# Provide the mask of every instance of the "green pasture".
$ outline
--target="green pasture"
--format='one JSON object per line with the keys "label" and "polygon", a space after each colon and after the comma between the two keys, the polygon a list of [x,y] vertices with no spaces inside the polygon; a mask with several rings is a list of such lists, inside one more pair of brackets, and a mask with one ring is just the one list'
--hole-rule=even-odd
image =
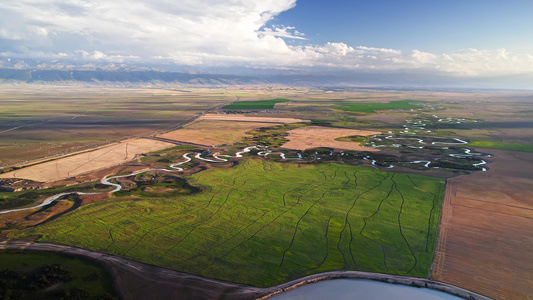
{"label": "green pasture", "polygon": [[391,101],[388,103],[342,103],[333,108],[339,109],[344,111],[355,112],[370,113],[374,113],[378,110],[408,109],[418,109],[423,107],[421,106],[412,104],[410,103],[417,102],[423,102],[425,101],[413,100],[399,100],[395,101]]}
{"label": "green pasture", "polygon": [[224,106],[223,109],[273,109],[275,104],[278,103],[288,102],[292,100],[284,99],[270,99],[270,100],[248,101],[241,101],[233,103],[229,105]]}
{"label": "green pasture", "polygon": [[142,197],[138,193],[126,194],[111,200],[87,205],[52,221],[17,234],[12,237],[37,236],[39,241],[62,243],[109,253],[160,266],[199,275],[258,286],[269,286],[315,273],[334,270],[354,270],[427,277],[432,262],[444,188],[444,180],[416,175],[385,173],[369,167],[332,164],[296,164],[278,163],[257,159],[244,159],[235,167],[228,169],[211,169],[186,177],[189,184],[201,188],[203,192],[186,196],[170,197]]}
{"label": "green pasture", "polygon": [[469,143],[469,146],[474,147],[487,148],[494,149],[509,150],[520,151],[529,152],[533,152],[533,145],[531,144],[510,143],[504,142],[482,141],[473,141]]}
{"label": "green pasture", "polygon": [[[2,251],[0,255],[0,298],[5,299],[116,299],[111,276],[103,267],[85,259],[75,258],[53,253],[41,252],[32,252]],[[77,298],[75,296],[83,295],[85,297]]]}

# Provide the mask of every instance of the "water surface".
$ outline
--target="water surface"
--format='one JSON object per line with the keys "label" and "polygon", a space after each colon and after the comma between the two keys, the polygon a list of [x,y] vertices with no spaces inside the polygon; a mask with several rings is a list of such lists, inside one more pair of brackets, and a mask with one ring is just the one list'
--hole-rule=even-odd
{"label": "water surface", "polygon": [[402,300],[458,300],[462,298],[438,291],[426,288],[420,288],[397,284],[392,284],[369,280],[355,279],[337,279],[322,281],[306,285],[274,296],[268,299],[277,300],[295,300],[302,299],[311,300],[315,299],[358,300],[381,300],[385,299]]}

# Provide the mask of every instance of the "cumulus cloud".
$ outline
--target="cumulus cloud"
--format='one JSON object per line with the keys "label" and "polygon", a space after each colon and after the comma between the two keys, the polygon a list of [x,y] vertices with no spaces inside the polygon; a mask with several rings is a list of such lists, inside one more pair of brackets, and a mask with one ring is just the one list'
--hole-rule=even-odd
{"label": "cumulus cloud", "polygon": [[80,0],[22,0],[9,3],[0,3],[0,15],[8,17],[0,19],[0,38],[3,43],[18,44],[20,52],[33,50],[70,53],[80,50],[89,52],[98,51],[107,55],[138,56],[148,60],[154,57],[165,57],[185,63],[184,57],[196,56],[191,63],[211,63],[208,58],[215,59],[226,56],[230,59],[247,60],[272,50],[277,54],[290,51],[280,36],[301,37],[291,28],[280,27],[258,32],[264,25],[276,15],[295,6],[295,0],[228,0],[224,1],[202,0],[188,0],[176,1],[166,0],[116,1],[94,0],[90,1]]}
{"label": "cumulus cloud", "polygon": [[260,35],[258,36],[264,36],[268,35],[278,37],[282,37],[286,38],[295,39],[306,40],[303,33],[297,31],[295,27],[287,26],[289,27],[283,26],[274,26],[271,28],[265,28],[262,30],[256,32]]}
{"label": "cumulus cloud", "polygon": [[532,55],[511,53],[503,49],[489,50],[467,49],[449,53],[430,53],[417,50],[407,52],[391,49],[362,46],[355,47],[342,43],[327,43],[323,45],[290,45],[286,39],[305,41],[306,37],[294,27],[284,26],[271,26],[267,23],[277,15],[296,6],[296,0],[139,0],[135,1],[119,0],[20,0],[0,2],[0,50],[3,57],[73,59],[89,61],[130,62],[172,62],[183,65],[256,67],[261,68],[327,68],[331,69],[392,71],[419,70],[466,76],[475,76],[491,74],[517,74],[533,70],[533,59]]}

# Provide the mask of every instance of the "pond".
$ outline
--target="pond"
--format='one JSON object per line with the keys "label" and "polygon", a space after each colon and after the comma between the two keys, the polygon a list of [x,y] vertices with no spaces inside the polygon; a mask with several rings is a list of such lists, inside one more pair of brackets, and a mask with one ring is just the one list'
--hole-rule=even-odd
{"label": "pond", "polygon": [[404,300],[457,300],[462,298],[438,291],[426,288],[420,288],[397,284],[393,284],[369,280],[355,279],[336,279],[322,281],[306,285],[268,298],[270,300],[290,300],[304,299],[308,300],[317,299],[333,299],[340,300],[344,299],[357,300],[381,300],[385,299]]}

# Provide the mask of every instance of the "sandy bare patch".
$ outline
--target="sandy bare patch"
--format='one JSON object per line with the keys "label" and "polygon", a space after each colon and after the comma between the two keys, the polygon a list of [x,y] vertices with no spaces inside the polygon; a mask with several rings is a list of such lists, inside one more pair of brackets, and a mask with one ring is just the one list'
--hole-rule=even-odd
{"label": "sandy bare patch", "polygon": [[146,153],[163,149],[173,146],[173,144],[146,139],[131,139],[122,142],[113,144],[93,151],[74,155],[47,162],[6,173],[0,174],[0,178],[19,178],[42,182],[48,182],[76,176],[82,174],[116,165],[132,160],[139,154]]}
{"label": "sandy bare patch", "polygon": [[256,117],[237,114],[205,114],[198,120],[215,120],[230,121],[253,122],[279,123],[290,123],[307,122],[311,122],[308,120],[299,119],[293,118],[285,118],[263,117]]}
{"label": "sandy bare patch", "polygon": [[533,153],[483,149],[494,155],[487,172],[480,172],[449,179],[446,189],[441,226],[432,276],[436,280],[449,283],[475,291],[495,299],[529,299],[533,293],[533,258],[531,250],[533,246],[533,237],[531,233],[533,228],[533,186],[530,181],[533,176]]}
{"label": "sandy bare patch", "polygon": [[326,147],[347,150],[370,151],[380,151],[376,149],[360,146],[359,143],[354,142],[336,141],[335,138],[350,136],[366,136],[382,133],[380,132],[340,128],[334,128],[315,126],[309,126],[294,129],[289,131],[289,137],[288,135],[289,142],[283,144],[282,148],[302,150],[320,147]]}
{"label": "sandy bare patch", "polygon": [[238,142],[245,136],[249,136],[246,132],[257,128],[274,126],[281,123],[250,122],[217,120],[213,119],[214,120],[201,120],[190,124],[180,129],[157,136],[159,137],[171,140],[180,141],[203,145],[212,146],[224,144],[230,144]]}

